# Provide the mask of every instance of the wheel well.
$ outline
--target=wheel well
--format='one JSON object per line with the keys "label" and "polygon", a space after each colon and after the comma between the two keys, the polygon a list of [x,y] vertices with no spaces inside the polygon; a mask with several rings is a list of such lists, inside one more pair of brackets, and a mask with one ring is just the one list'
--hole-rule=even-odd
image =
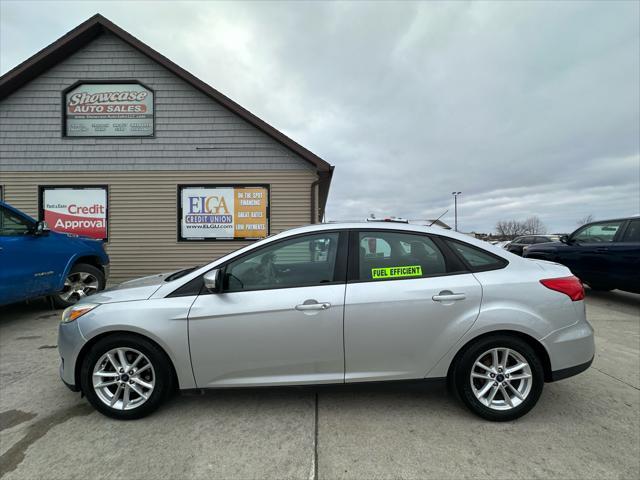
{"label": "wheel well", "polygon": [[483,338],[495,335],[507,335],[516,337],[526,342],[534,351],[543,365],[545,382],[551,381],[551,372],[552,374],[550,359],[548,353],[543,345],[533,337],[521,332],[509,330],[498,330],[485,333],[470,340],[458,351],[451,363],[446,377],[450,380],[457,361],[471,344]]}
{"label": "wheel well", "polygon": [[162,346],[152,339],[144,335],[137,333],[124,330],[119,330],[115,331],[110,331],[95,336],[85,343],[81,349],[76,360],[74,372],[75,385],[79,388],[81,388],[81,381],[80,377],[83,361],[92,346],[102,339],[113,335],[122,334],[134,337],[138,337],[152,343],[165,355],[168,362],[171,367],[171,372],[174,388],[178,388],[178,380],[175,368],[171,359]]}
{"label": "wheel well", "polygon": [[83,256],[75,260],[72,267],[79,264],[86,264],[94,266],[100,270],[104,273],[104,267],[101,262],[99,257],[95,256]]}

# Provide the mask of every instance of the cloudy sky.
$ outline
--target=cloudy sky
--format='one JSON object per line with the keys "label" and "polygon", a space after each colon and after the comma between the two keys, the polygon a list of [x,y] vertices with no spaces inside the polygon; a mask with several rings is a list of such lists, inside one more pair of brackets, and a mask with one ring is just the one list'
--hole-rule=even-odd
{"label": "cloudy sky", "polygon": [[449,209],[443,219],[453,225],[453,190],[463,191],[459,204],[459,226],[464,231],[491,231],[498,220],[538,215],[552,232],[574,230],[578,219],[590,214],[599,219],[640,213],[640,1],[399,2],[246,2],[120,2],[0,1],[0,70],[2,74],[94,14],[99,12],[336,166],[327,212],[329,219],[360,219],[371,213],[430,219]]}

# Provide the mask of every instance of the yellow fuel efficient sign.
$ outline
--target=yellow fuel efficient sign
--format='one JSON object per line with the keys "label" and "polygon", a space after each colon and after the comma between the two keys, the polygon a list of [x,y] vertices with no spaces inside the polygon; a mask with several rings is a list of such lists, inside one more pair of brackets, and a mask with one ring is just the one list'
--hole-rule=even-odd
{"label": "yellow fuel efficient sign", "polygon": [[393,278],[418,277],[422,276],[422,271],[421,266],[417,265],[418,266],[400,266],[380,268],[372,268],[372,279]]}

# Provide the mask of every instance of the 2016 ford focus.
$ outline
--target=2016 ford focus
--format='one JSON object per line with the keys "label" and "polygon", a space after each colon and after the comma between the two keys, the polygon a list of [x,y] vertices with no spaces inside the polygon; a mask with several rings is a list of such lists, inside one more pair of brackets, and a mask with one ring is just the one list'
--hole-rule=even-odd
{"label": "2016 ford focus", "polygon": [[587,369],[594,356],[593,330],[586,320],[583,287],[565,266],[543,261],[523,259],[504,250],[453,232],[414,225],[391,223],[314,225],[290,230],[258,242],[201,267],[130,281],[88,298],[64,311],[59,330],[62,380],[74,391],[81,390],[98,411],[119,419],[139,418],[155,410],[171,390],[280,385],[329,384],[447,378],[465,405],[488,420],[512,420],[528,412],[540,398],[544,383],[565,378]]}

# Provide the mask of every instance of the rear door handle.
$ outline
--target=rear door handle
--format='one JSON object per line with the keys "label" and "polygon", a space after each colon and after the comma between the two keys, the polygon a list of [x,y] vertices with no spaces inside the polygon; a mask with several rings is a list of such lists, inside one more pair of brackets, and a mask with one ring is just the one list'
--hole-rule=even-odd
{"label": "rear door handle", "polygon": [[444,302],[457,301],[466,299],[466,294],[462,293],[447,293],[441,292],[441,293],[432,297],[432,300],[438,302]]}
{"label": "rear door handle", "polygon": [[300,304],[295,306],[295,310],[302,311],[325,310],[329,308],[330,308],[331,304],[327,302],[323,302],[319,303],[318,302],[312,303],[308,303],[304,302],[306,303]]}
{"label": "rear door handle", "polygon": [[596,253],[604,253],[608,252],[608,248],[602,247],[598,248],[595,249]]}

